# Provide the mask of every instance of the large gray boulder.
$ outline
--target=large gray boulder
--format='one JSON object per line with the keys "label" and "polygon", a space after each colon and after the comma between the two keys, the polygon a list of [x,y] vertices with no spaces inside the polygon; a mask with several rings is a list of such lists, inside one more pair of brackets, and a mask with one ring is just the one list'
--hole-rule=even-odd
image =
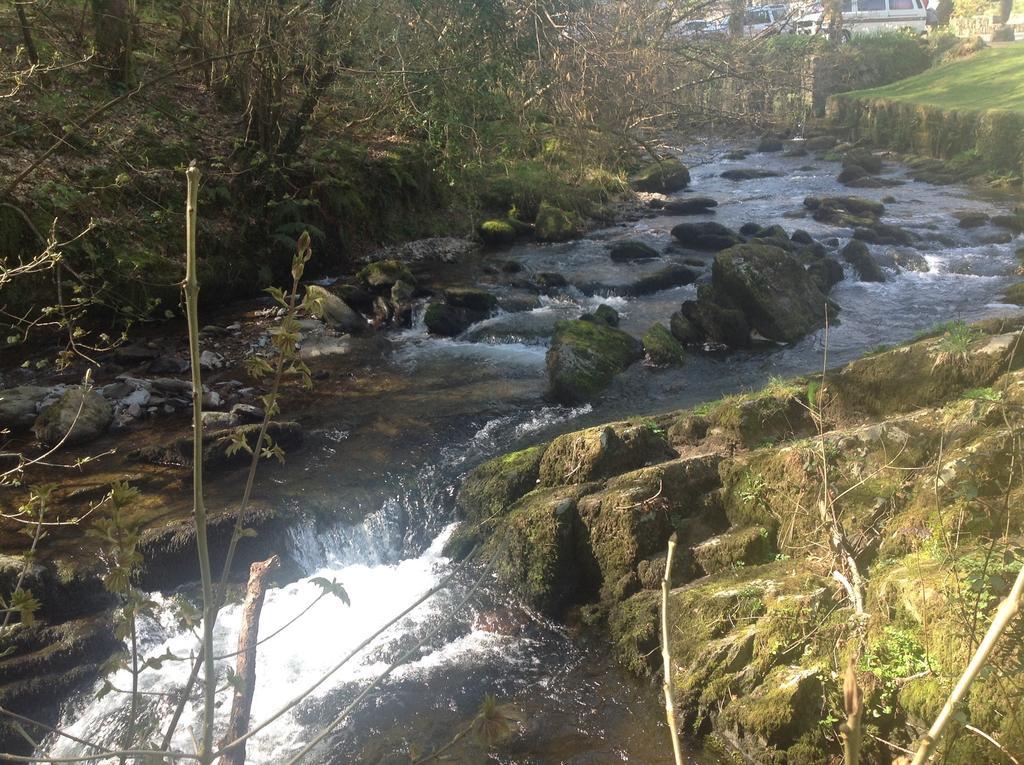
{"label": "large gray boulder", "polygon": [[75,445],[89,442],[101,436],[108,429],[113,417],[112,405],[98,393],[92,389],[77,387],[65,392],[59,400],[44,409],[36,419],[33,428],[36,437],[46,445],[52,446],[62,442],[66,445]]}
{"label": "large gray boulder", "polygon": [[794,257],[777,247],[759,244],[744,244],[727,249],[716,256],[712,271],[712,280],[715,291],[730,304],[741,307],[752,328],[768,339],[789,343],[799,339],[809,332],[824,325],[827,307],[827,299],[813,279]]}
{"label": "large gray boulder", "polygon": [[306,291],[307,297],[315,301],[319,307],[319,314],[327,324],[336,329],[350,333],[357,332],[365,328],[367,324],[364,318],[341,298],[321,286],[315,284],[307,286]]}

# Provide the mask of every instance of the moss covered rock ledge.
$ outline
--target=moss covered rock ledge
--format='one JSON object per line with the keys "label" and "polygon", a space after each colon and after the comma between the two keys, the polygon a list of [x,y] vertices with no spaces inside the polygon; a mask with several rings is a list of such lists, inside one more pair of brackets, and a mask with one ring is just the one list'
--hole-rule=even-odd
{"label": "moss covered rock ledge", "polygon": [[[887,743],[910,748],[938,711],[1024,558],[1024,484],[1021,480],[1024,383],[1021,320],[950,326],[914,344],[871,355],[818,378],[795,380],[689,410],[588,428],[486,463],[469,474],[458,498],[467,520],[450,541],[448,552],[459,559],[474,552],[493,562],[499,580],[536,609],[592,627],[625,666],[643,676],[660,670],[658,608],[667,540],[675,532],[680,543],[668,613],[673,665],[672,683],[683,731],[729,750],[748,763],[825,763],[838,754],[842,670],[855,649],[853,608],[834,576],[828,536],[819,508],[827,475],[828,501],[846,534],[866,583],[867,620],[857,668],[868,711],[864,762],[891,762],[898,752]],[[1012,690],[1024,682],[1024,651],[1018,626],[967,700],[966,721],[990,734],[1010,751],[1024,751],[1024,707]],[[961,725],[943,742],[944,763],[1004,763],[1000,750]]]}

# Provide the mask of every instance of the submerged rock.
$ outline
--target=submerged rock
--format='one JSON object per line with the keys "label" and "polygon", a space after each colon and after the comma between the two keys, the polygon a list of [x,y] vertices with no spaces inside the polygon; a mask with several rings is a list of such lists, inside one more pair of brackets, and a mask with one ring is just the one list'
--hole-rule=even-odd
{"label": "submerged rock", "polygon": [[777,171],[758,168],[733,168],[722,172],[720,177],[733,181],[742,181],[753,180],[777,177],[782,177],[783,173]]}
{"label": "submerged rock", "polygon": [[610,384],[613,378],[642,356],[642,347],[635,338],[617,329],[593,322],[575,320],[558,322],[546,360],[549,382],[549,396],[556,402],[568,405],[577,405],[595,398]]}
{"label": "submerged rock", "polygon": [[667,214],[676,215],[698,215],[713,212],[713,208],[717,207],[718,203],[715,199],[704,196],[685,196],[672,198],[666,201],[661,209]]}
{"label": "submerged rock", "polygon": [[618,293],[627,296],[639,296],[646,295],[680,286],[692,284],[699,278],[699,272],[684,265],[674,264],[642,277],[622,288],[615,289]]}
{"label": "submerged rock", "polygon": [[648,244],[640,240],[634,239],[630,239],[614,242],[611,246],[609,253],[612,260],[618,262],[627,262],[631,261],[655,259],[660,257],[660,253]]}

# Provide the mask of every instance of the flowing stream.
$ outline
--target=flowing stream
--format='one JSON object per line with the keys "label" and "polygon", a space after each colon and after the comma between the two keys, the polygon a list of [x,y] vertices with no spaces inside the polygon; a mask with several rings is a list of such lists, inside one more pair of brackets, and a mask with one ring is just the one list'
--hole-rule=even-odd
{"label": "flowing stream", "polygon": [[[622,328],[639,336],[697,293],[694,284],[640,297],[609,296],[639,277],[691,256],[673,249],[669,230],[683,218],[662,215],[624,223],[562,245],[520,245],[495,257],[519,262],[527,273],[557,271],[573,286],[524,310],[502,312],[453,340],[430,337],[418,319],[410,330],[347,341],[341,353],[314,362],[330,370],[336,393],[298,411],[309,435],[306,448],[260,480],[261,502],[304,511],[280,546],[292,564],[290,582],[268,590],[259,632],[267,637],[315,601],[300,619],[261,646],[252,720],[257,725],[322,676],[351,649],[453,570],[441,551],[455,521],[454,496],[464,472],[490,456],[616,417],[681,408],[783,377],[820,369],[826,345],[823,331],[778,350],[692,357],[682,369],[652,370],[637,364],[617,380],[599,404],[571,410],[544,402],[546,341],[553,323],[608,302],[622,314]],[[412,648],[412,657],[342,723],[309,762],[407,763],[410,749],[426,752],[445,744],[472,719],[486,694],[515,704],[523,720],[506,746],[462,761],[512,763],[671,763],[657,687],[628,677],[610,663],[601,647],[574,640],[567,629],[529,612],[495,586],[486,572],[470,570],[456,574],[452,586],[412,611],[248,744],[250,765],[283,764],[396,658]],[[910,183],[889,189],[849,191],[835,181],[838,163],[777,155],[754,155],[739,164],[721,159],[728,147],[714,146],[693,154],[693,191],[718,199],[717,213],[685,220],[713,219],[735,228],[748,221],[804,229],[817,239],[849,238],[851,231],[785,215],[802,209],[803,197],[848,194],[878,199],[892,195],[884,220],[918,232],[928,272],[888,270],[886,283],[859,283],[850,271],[830,295],[842,309],[826,340],[829,365],[848,361],[880,344],[898,343],[945,321],[1015,313],[998,298],[1014,280],[1016,242],[984,244],[996,228],[960,229],[953,211],[1005,212],[1011,202],[957,188]],[[68,702],[63,717],[70,734],[115,747],[127,725],[127,699],[116,691],[97,698],[94,690]],[[196,639],[178,625],[176,603],[195,600],[195,587],[155,596],[158,617],[143,624],[143,654],[188,657]],[[188,662],[169,661],[142,675],[143,720],[162,731],[173,705],[168,697],[188,675]],[[642,238],[664,254],[652,263],[616,264],[607,255],[608,242],[622,237]],[[509,307],[524,296],[506,278],[479,270],[468,281],[491,290]],[[239,604],[224,609],[217,634],[217,654],[235,651]],[[718,177],[724,168],[737,164],[781,171],[784,176],[736,183]],[[194,697],[179,726],[175,745],[191,752],[201,706]],[[51,737],[41,749],[55,758],[88,754],[87,746]],[[343,583],[352,605],[322,591],[316,578]],[[107,678],[117,689],[130,686],[128,672]],[[219,664],[223,684],[232,658]],[[895,165],[890,176],[906,179]]]}

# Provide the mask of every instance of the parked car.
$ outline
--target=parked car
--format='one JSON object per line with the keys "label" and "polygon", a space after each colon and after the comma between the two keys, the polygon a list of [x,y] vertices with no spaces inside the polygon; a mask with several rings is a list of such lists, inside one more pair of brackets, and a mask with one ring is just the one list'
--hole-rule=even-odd
{"label": "parked car", "polygon": [[[842,39],[848,40],[855,35],[871,34],[887,31],[909,30],[924,34],[927,30],[927,12],[923,0],[842,0],[842,18],[843,22]],[[820,34],[828,34],[829,30],[824,20],[824,10],[822,6],[815,6],[796,22],[796,33],[809,35]]]}
{"label": "parked car", "polygon": [[743,32],[744,37],[758,37],[779,34],[790,34],[795,32],[795,17],[787,5],[772,5],[754,6],[747,9],[744,17]]}
{"label": "parked car", "polygon": [[[745,11],[743,22],[743,36],[751,38],[779,34],[789,34],[795,32],[795,18],[787,5],[779,4],[752,6]],[[724,37],[730,34],[729,16],[692,20],[679,23],[672,29],[672,35],[678,37]]]}

